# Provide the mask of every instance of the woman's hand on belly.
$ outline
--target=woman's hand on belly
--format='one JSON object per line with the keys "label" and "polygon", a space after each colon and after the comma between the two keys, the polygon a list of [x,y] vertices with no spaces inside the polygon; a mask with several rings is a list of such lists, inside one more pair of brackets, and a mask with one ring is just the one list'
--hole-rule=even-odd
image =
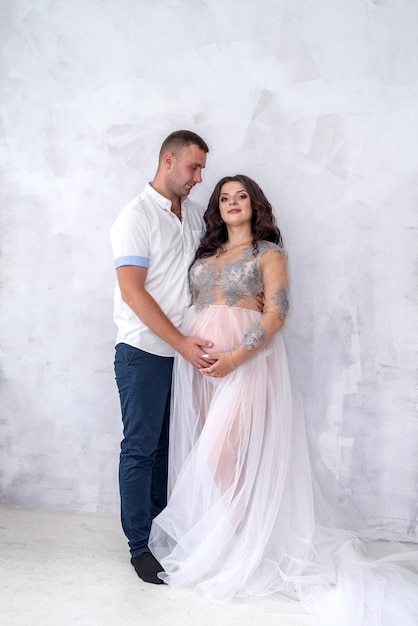
{"label": "woman's hand on belly", "polygon": [[200,372],[205,375],[217,378],[218,377],[225,377],[235,369],[235,365],[233,359],[232,352],[222,352],[218,353],[214,353],[210,354],[210,358],[214,361],[209,367],[200,369]]}

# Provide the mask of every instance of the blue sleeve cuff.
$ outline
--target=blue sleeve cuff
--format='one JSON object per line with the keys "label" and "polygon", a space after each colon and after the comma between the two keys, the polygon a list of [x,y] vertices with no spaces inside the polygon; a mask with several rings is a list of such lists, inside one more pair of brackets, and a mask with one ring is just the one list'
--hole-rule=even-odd
{"label": "blue sleeve cuff", "polygon": [[149,267],[149,259],[145,257],[137,256],[124,256],[118,258],[114,260],[115,269],[122,266],[130,265],[142,267],[147,268]]}

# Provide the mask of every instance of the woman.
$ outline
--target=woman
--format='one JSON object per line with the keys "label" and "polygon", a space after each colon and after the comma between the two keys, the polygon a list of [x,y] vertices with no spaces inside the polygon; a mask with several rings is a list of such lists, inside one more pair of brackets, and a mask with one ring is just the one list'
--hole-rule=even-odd
{"label": "woman", "polygon": [[[288,313],[287,260],[269,201],[254,180],[240,174],[218,181],[205,214],[206,232],[189,273],[193,302],[181,329],[187,335],[207,337],[214,343],[211,366],[200,371],[180,357],[175,361],[170,448],[169,501],[165,510],[153,522],[149,547],[166,571],[159,576],[172,586],[194,586],[214,600],[223,601],[236,597],[270,596],[280,602],[301,600],[307,610],[321,615],[321,624],[365,624],[393,624],[378,619],[400,613],[407,601],[418,612],[415,587],[418,578],[395,565],[382,565],[376,575],[376,564],[357,554],[363,545],[354,532],[343,530],[344,522],[322,496],[312,471],[301,403],[292,385],[284,345],[279,331]],[[262,314],[258,311],[255,296],[263,290],[266,305]],[[418,554],[404,552],[400,560],[412,561]],[[384,590],[388,575],[393,583],[389,593]],[[407,615],[398,623],[414,625]]]}

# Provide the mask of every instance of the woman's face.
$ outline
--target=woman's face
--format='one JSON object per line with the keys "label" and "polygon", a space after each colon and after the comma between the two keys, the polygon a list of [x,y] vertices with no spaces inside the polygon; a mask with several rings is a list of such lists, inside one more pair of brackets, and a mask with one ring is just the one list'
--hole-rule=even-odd
{"label": "woman's face", "polygon": [[219,198],[219,209],[222,220],[228,225],[239,225],[247,222],[251,223],[252,209],[250,197],[244,185],[239,181],[229,181],[222,186]]}

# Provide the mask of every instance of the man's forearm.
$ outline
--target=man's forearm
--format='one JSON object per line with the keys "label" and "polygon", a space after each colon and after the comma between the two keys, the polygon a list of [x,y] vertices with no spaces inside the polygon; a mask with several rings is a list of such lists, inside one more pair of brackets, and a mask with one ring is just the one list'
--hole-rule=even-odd
{"label": "man's forearm", "polygon": [[155,300],[145,289],[132,293],[123,298],[126,303],[143,323],[152,331],[178,352],[184,337],[164,313]]}

